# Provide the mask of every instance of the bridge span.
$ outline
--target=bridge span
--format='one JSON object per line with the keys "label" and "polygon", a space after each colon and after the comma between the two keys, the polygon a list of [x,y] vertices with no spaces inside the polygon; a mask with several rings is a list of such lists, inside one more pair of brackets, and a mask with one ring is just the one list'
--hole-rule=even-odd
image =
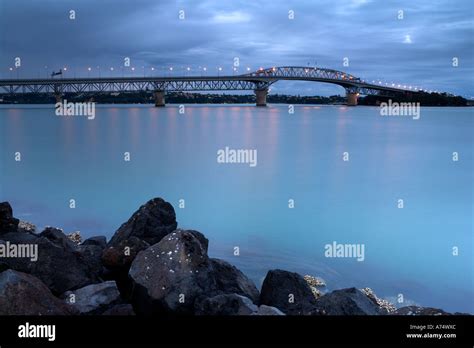
{"label": "bridge span", "polygon": [[271,85],[281,80],[292,80],[328,83],[339,85],[346,90],[347,105],[356,106],[359,95],[367,95],[394,96],[422,92],[419,89],[405,86],[386,85],[367,82],[357,77],[341,71],[315,67],[302,67],[289,66],[262,69],[246,74],[227,76],[130,77],[75,78],[25,79],[8,79],[0,80],[0,92],[8,95],[32,93],[36,94],[45,93],[53,94],[59,102],[65,93],[75,93],[80,94],[114,92],[145,91],[153,91],[156,106],[165,106],[165,92],[253,90],[256,96],[256,106],[265,106],[268,92]]}

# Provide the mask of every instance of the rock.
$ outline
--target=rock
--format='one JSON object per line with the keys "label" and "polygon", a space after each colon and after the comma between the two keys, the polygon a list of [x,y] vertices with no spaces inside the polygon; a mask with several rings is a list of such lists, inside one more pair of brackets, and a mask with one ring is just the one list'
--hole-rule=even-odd
{"label": "rock", "polygon": [[11,233],[2,235],[2,240],[7,240],[11,243],[25,243],[37,245],[38,251],[38,257],[37,261],[31,261],[30,258],[4,258],[2,261],[10,268],[17,271],[30,274],[38,278],[56,295],[94,283],[101,282],[100,275],[96,273],[95,264],[88,265],[89,259],[83,255],[74,243],[70,241],[62,231],[56,228],[48,227],[41,234],[37,235],[26,233]]}
{"label": "rock", "polygon": [[131,237],[135,237],[146,242],[151,245],[159,242],[162,238],[176,229],[177,227],[176,217],[174,209],[171,204],[160,198],[154,198],[143,205],[130,217],[128,221],[121,225],[112,238],[108,246],[116,246]]}
{"label": "rock", "polygon": [[76,246],[74,242],[70,240],[68,236],[63,233],[63,230],[53,227],[46,227],[44,231],[39,234],[39,237],[44,237],[56,244],[60,245],[64,248],[71,251],[75,250]]}
{"label": "rock", "polygon": [[265,305],[261,305],[256,313],[253,313],[253,315],[269,316],[280,315],[285,315],[285,313],[284,313],[277,308],[275,307]]}
{"label": "rock", "polygon": [[82,235],[81,237],[80,231],[76,231],[69,234],[67,234],[68,239],[72,241],[73,243],[77,245],[81,244],[82,240]]}
{"label": "rock", "polygon": [[129,220],[121,225],[107,245],[103,252],[102,259],[104,265],[111,271],[110,274],[111,279],[115,279],[123,296],[128,299],[131,289],[131,284],[128,278],[128,273],[131,263],[139,252],[158,242],[165,236],[175,230],[177,226],[176,218],[174,208],[167,202],[160,198],[155,198],[142,205],[129,219]]}
{"label": "rock", "polygon": [[66,302],[74,307],[81,314],[98,314],[108,309],[113,304],[117,303],[121,300],[119,291],[114,281],[109,281],[101,283],[89,285],[82,288],[64,293],[61,297],[65,299]]}
{"label": "rock", "polygon": [[33,224],[29,222],[23,221],[19,221],[18,227],[17,231],[23,233],[36,233],[36,226]]}
{"label": "rock", "polygon": [[371,288],[366,287],[366,288],[361,289],[361,290],[371,301],[382,309],[386,314],[394,312],[396,309],[395,305],[386,300],[378,298],[375,293]]}
{"label": "rock", "polygon": [[132,264],[129,274],[133,284],[133,292],[131,300],[137,314],[152,314],[166,312],[192,314],[195,309],[195,302],[204,300],[204,298],[224,294],[236,293],[254,300],[258,299],[258,291],[251,281],[237,269],[224,261],[209,258],[207,254],[208,241],[200,232],[189,230],[176,230],[158,243],[139,253]]}
{"label": "rock", "polygon": [[102,263],[102,254],[103,250],[102,246],[89,244],[87,245],[79,245],[77,248],[83,262],[87,264],[91,273],[95,278],[99,279],[103,278],[104,273],[105,269]]}
{"label": "rock", "polygon": [[405,306],[407,307],[402,307],[391,313],[391,314],[396,315],[404,315],[421,316],[425,316],[427,315],[432,316],[447,315],[451,315],[451,313],[448,313],[440,309],[428,307],[410,306]]}
{"label": "rock", "polygon": [[95,245],[100,247],[103,249],[105,249],[107,243],[106,241],[106,237],[104,236],[95,236],[87,239],[83,242],[82,243],[81,245],[85,246],[86,245]]}
{"label": "rock", "polygon": [[200,315],[250,315],[257,312],[258,308],[249,298],[234,293],[232,294],[225,294],[203,299],[202,301],[197,301],[196,305],[195,314]]}
{"label": "rock", "polygon": [[0,205],[0,234],[6,233],[9,232],[16,232],[18,228],[19,222],[19,220],[13,217],[13,212],[12,208],[8,202],[1,202]]}
{"label": "rock", "polygon": [[384,314],[384,311],[361,291],[355,288],[348,288],[346,289],[336,290],[323,296],[316,301],[316,307],[321,313],[329,315],[377,315]]}
{"label": "rock", "polygon": [[150,246],[148,243],[136,237],[133,236],[128,239],[124,240],[113,246],[108,247],[103,251],[102,256],[102,261],[104,265],[108,268],[112,270],[119,271],[123,270],[127,272],[132,262],[140,251],[144,250]]}
{"label": "rock", "polygon": [[132,305],[128,304],[117,304],[108,309],[104,312],[103,311],[102,315],[111,316],[126,316],[135,315]]}
{"label": "rock", "polygon": [[282,270],[270,270],[267,274],[264,280],[261,291],[260,300],[260,304],[277,307],[283,312],[290,315],[311,315],[318,314],[314,307],[316,302],[315,298],[310,287],[301,275],[295,273]]}
{"label": "rock", "polygon": [[238,294],[244,294],[251,299],[255,303],[259,301],[259,292],[252,281],[251,281],[239,270],[234,266],[223,260],[212,258],[214,259],[210,259],[212,270],[215,276],[215,281],[218,289],[223,292],[230,293],[234,292]]}
{"label": "rock", "polygon": [[0,273],[0,315],[31,315],[35,316],[44,315],[61,315],[76,314],[75,310],[63,301],[55,297],[46,286],[38,278],[24,273],[11,270],[7,270]]}

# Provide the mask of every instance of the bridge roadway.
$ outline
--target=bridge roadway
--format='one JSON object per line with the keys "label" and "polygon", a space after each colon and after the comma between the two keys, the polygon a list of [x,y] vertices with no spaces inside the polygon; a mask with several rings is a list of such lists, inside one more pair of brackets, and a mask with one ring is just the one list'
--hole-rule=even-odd
{"label": "bridge roadway", "polygon": [[155,106],[165,106],[165,93],[175,91],[210,91],[253,90],[256,95],[256,106],[265,106],[269,88],[274,83],[280,80],[292,80],[317,82],[337,84],[345,89],[348,105],[356,106],[359,95],[371,95],[394,96],[402,94],[418,93],[422,90],[407,88],[401,88],[394,85],[390,86],[379,84],[369,83],[354,76],[337,70],[313,67],[274,67],[267,69],[261,69],[247,74],[228,76],[209,76],[125,77],[77,78],[23,79],[8,79],[0,80],[0,92],[5,94],[46,93],[54,94],[59,102],[64,93],[93,93],[138,91],[142,90],[154,92]]}

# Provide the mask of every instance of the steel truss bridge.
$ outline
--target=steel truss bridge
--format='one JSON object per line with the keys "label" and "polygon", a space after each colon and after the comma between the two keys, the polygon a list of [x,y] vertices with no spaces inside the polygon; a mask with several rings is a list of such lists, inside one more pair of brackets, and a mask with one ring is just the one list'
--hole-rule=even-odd
{"label": "steel truss bridge", "polygon": [[419,93],[418,89],[405,88],[369,83],[345,72],[329,69],[314,67],[301,67],[290,66],[286,67],[275,67],[267,69],[261,69],[247,74],[228,76],[135,77],[70,78],[30,79],[8,79],[0,80],[0,93],[11,95],[31,93],[35,94],[46,93],[55,95],[58,101],[64,93],[88,94],[112,92],[151,91],[155,92],[155,105],[160,106],[164,105],[164,92],[254,90],[257,97],[257,105],[266,105],[266,96],[271,85],[280,80],[292,80],[331,83],[341,86],[345,89],[348,100],[348,105],[357,105],[357,96],[364,95],[395,96],[400,94]]}

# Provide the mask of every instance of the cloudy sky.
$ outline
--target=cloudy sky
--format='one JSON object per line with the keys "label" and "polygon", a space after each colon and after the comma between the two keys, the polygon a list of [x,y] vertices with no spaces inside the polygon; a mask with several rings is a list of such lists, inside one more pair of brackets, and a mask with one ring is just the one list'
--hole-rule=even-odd
{"label": "cloudy sky", "polygon": [[[399,1],[381,0],[272,0],[264,1],[180,0],[168,1],[136,0],[132,1],[112,0],[41,0],[0,0],[0,78],[44,76],[54,70],[67,67],[66,76],[97,76],[99,72],[103,76],[169,74],[169,67],[173,67],[173,74],[184,74],[189,66],[192,73],[201,74],[203,67],[207,68],[206,74],[217,74],[217,68],[222,67],[224,73],[231,74],[235,56],[239,58],[239,74],[250,68],[292,65],[316,65],[346,71],[364,79],[400,83],[429,89],[446,91],[469,97],[474,96],[474,2],[470,0],[403,0]],[[342,87],[320,83],[280,82],[273,86],[273,92],[314,95],[343,94]],[[130,57],[131,67],[123,67],[125,57]],[[15,57],[21,58],[21,67],[15,68]],[[343,66],[344,58],[348,58],[349,66]],[[70,10],[75,11],[75,19],[71,19]],[[455,56],[458,63],[457,67],[452,66]]]}

